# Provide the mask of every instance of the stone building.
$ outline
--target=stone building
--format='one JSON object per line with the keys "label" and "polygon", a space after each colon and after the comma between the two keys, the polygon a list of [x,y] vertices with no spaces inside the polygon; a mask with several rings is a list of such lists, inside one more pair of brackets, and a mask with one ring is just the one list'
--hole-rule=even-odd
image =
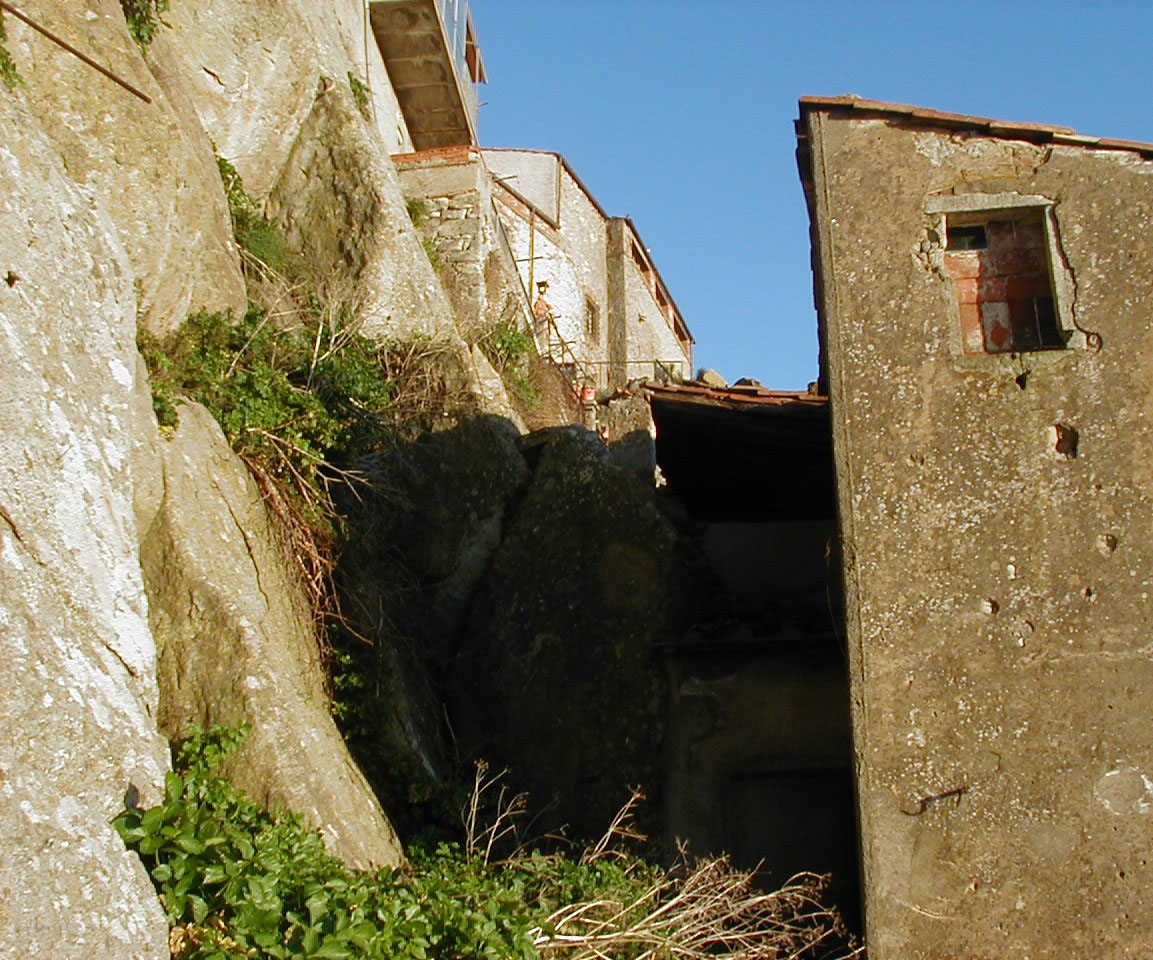
{"label": "stone building", "polygon": [[457,310],[483,326],[521,321],[531,328],[538,351],[560,369],[574,386],[615,387],[639,379],[678,380],[692,376],[692,336],[632,221],[608,215],[560,154],[527,150],[483,149],[467,144],[393,156],[402,183]]}
{"label": "stone building", "polygon": [[579,376],[600,386],[616,386],[642,377],[663,380],[691,377],[693,338],[631,219],[608,215],[562,156],[552,152],[490,149],[482,152],[493,177],[496,207],[513,250],[523,281],[535,300],[538,341],[558,363],[574,366]]}
{"label": "stone building", "polygon": [[811,217],[824,385],[830,398],[844,580],[864,901],[871,958],[1148,957],[1153,908],[1148,842],[1153,821],[1153,660],[1150,655],[1153,519],[1153,471],[1148,453],[1153,332],[1147,305],[1153,301],[1153,145],[1080,136],[1068,128],[987,120],[847,97],[801,99],[798,159]]}
{"label": "stone building", "polygon": [[379,56],[371,55],[366,41],[364,73],[378,130],[389,146],[414,219],[462,326],[478,337],[504,324],[531,331],[540,355],[553,363],[580,395],[582,387],[606,388],[641,379],[675,380],[692,376],[692,336],[631,219],[608,216],[561,155],[542,151],[478,148],[476,84],[487,80],[468,0],[371,0],[366,25]]}

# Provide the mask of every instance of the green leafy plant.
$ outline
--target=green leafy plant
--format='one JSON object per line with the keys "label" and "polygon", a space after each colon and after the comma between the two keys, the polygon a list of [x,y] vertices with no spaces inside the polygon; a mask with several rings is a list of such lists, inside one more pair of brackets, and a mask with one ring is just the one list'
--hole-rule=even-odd
{"label": "green leafy plant", "polygon": [[6,28],[4,22],[4,14],[0,10],[0,80],[9,91],[18,85],[23,85],[24,81],[18,72],[15,65],[5,45],[7,38]]}
{"label": "green leafy plant", "polygon": [[144,50],[149,46],[159,28],[163,23],[162,14],[168,11],[170,5],[169,0],[121,0],[121,4],[131,36]]}
{"label": "green leafy plant", "polygon": [[321,488],[334,453],[345,462],[373,443],[382,428],[384,412],[391,401],[391,387],[379,361],[379,347],[347,326],[333,327],[317,312],[312,324],[280,329],[263,310],[252,308],[238,321],[224,314],[195,314],[163,344],[143,334],[140,348],[148,366],[158,420],[163,424],[174,422],[174,401],[181,396],[203,403],[218,421],[235,450],[259,470],[295,493],[305,511],[322,511],[327,501]]}
{"label": "green leafy plant", "polygon": [[359,111],[366,121],[371,121],[371,94],[370,87],[351,71],[348,71],[347,76],[353,98]]}
{"label": "green leafy plant", "polygon": [[503,320],[484,331],[477,342],[494,367],[501,375],[508,390],[523,408],[530,409],[540,402],[540,391],[532,381],[527,360],[535,349],[531,336],[513,323]]}
{"label": "green leafy plant", "polygon": [[113,823],[126,845],[139,854],[158,891],[173,931],[174,954],[186,960],[245,956],[275,958],[389,958],[470,957],[490,959],[534,957],[535,892],[549,885],[540,863],[528,871],[490,865],[447,843],[430,852],[416,851],[409,869],[354,872],[326,853],[320,834],[305,827],[297,815],[278,809],[266,812],[219,774],[220,762],[239,747],[249,731],[216,727],[206,731],[194,728],[176,751],[174,770],[166,776],[164,801],[149,810],[126,809]]}
{"label": "green leafy plant", "polygon": [[532,341],[528,334],[511,324],[503,322],[496,325],[490,335],[482,343],[482,349],[487,344],[487,352],[498,369],[502,370],[520,360],[528,354],[532,347]]}
{"label": "green leafy plant", "polygon": [[[635,794],[599,842],[577,855],[520,847],[498,861],[492,854],[523,807],[523,798],[499,794],[496,818],[485,825],[477,818],[481,797],[475,792],[465,814],[466,842],[412,850],[406,868],[368,873],[351,870],[326,852],[320,834],[305,827],[299,816],[280,809],[264,810],[220,775],[219,764],[243,744],[248,729],[194,728],[177,748],[162,802],[149,810],[125,809],[113,823],[127,847],[139,855],[159,893],[170,925],[172,954],[182,960],[224,960],[241,957],[287,960],[369,958],[524,960],[555,957],[576,960],[698,960],[707,956],[740,960],[801,956],[808,949],[832,947],[838,934],[835,917],[819,905],[816,878],[797,878],[779,892],[754,891],[750,874],[734,870],[723,857],[682,864],[672,873],[650,865],[622,849],[620,841],[638,838],[628,825]],[[482,791],[499,782],[481,767],[476,781]]]}
{"label": "green leafy plant", "polygon": [[178,415],[176,405],[178,400],[173,386],[171,361],[157,338],[140,325],[137,331],[136,341],[138,350],[145,361],[149,374],[153,408],[159,427],[171,430],[178,424]]}

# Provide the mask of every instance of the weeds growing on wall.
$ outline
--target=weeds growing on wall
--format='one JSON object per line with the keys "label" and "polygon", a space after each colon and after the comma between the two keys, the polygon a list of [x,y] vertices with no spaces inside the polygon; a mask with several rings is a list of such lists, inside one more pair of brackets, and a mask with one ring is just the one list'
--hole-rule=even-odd
{"label": "weeds growing on wall", "polygon": [[440,270],[443,265],[443,262],[440,253],[432,239],[426,236],[421,236],[421,242],[431,266],[436,270]]}
{"label": "weeds growing on wall", "polygon": [[9,91],[18,85],[23,85],[23,80],[18,72],[6,46],[7,35],[3,12],[0,10],[0,80]]}
{"label": "weeds growing on wall", "polygon": [[345,461],[370,446],[380,431],[393,390],[382,370],[379,347],[352,329],[329,326],[318,313],[313,324],[279,328],[264,311],[253,307],[238,321],[220,313],[192,315],[182,328],[162,343],[142,335],[140,346],[149,368],[158,419],[163,424],[173,423],[175,398],[186,397],[204,404],[217,420],[237,453],[297,495],[302,508],[321,512],[326,501],[322,485],[332,478],[327,466],[337,450]]}
{"label": "weeds growing on wall", "polygon": [[530,409],[540,402],[540,393],[531,380],[528,360],[534,348],[531,336],[509,321],[501,321],[481,334],[477,343],[501,376],[507,388],[522,407]]}
{"label": "weeds growing on wall", "polygon": [[348,71],[347,76],[352,96],[360,113],[366,121],[371,121],[371,88],[352,71]]}
{"label": "weeds growing on wall", "polygon": [[407,212],[413,225],[419,227],[427,217],[428,214],[427,205],[424,200],[416,197],[410,197],[406,199],[406,206]]}
{"label": "weeds growing on wall", "polygon": [[131,36],[141,47],[147,49],[163,22],[161,15],[169,10],[169,0],[120,0]]}
{"label": "weeds growing on wall", "polygon": [[[171,954],[180,960],[359,958],[433,958],[609,960],[748,960],[820,955],[838,937],[835,917],[818,904],[819,881],[801,877],[774,894],[754,891],[750,877],[721,859],[682,863],[671,873],[650,865],[628,850],[630,805],[625,807],[600,841],[580,852],[543,852],[523,846],[501,853],[515,839],[517,818],[524,812],[524,798],[497,791],[499,780],[478,769],[477,786],[463,812],[464,842],[411,851],[407,867],[370,873],[353,871],[326,853],[320,834],[305,827],[297,815],[280,809],[266,811],[219,775],[219,762],[239,747],[247,732],[217,727],[207,731],[194,729],[176,751],[174,770],[166,776],[164,801],[149,810],[126,809],[113,823],[128,847],[139,854],[160,895],[169,921]],[[496,795],[495,808],[485,817],[486,793]]]}
{"label": "weeds growing on wall", "polygon": [[227,201],[235,239],[242,250],[266,267],[279,273],[291,273],[294,266],[286,241],[281,230],[264,215],[260,202],[248,193],[237,170],[231,162],[217,155],[217,162]]}
{"label": "weeds growing on wall", "polygon": [[357,475],[345,467],[358,452],[369,448],[383,432],[393,389],[380,364],[381,348],[357,333],[354,326],[331,326],[318,308],[309,324],[298,323],[285,329],[272,323],[267,312],[253,307],[239,321],[222,314],[196,314],[162,343],[141,330],[137,344],[148,366],[156,415],[162,427],[176,426],[178,400],[185,397],[202,403],[219,422],[233,448],[244,459],[260,489],[289,561],[311,605],[323,651],[328,621],[339,618],[339,606],[331,581],[336,528],[327,486],[336,481],[359,483]]}

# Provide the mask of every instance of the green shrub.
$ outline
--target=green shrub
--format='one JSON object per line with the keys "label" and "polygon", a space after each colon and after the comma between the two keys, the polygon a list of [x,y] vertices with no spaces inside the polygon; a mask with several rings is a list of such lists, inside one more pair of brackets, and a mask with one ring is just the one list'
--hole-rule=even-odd
{"label": "green shrub", "polygon": [[[170,925],[172,954],[182,960],[227,960],[240,957],[286,960],[406,960],[530,960],[547,955],[585,960],[629,960],[636,957],[860,957],[852,944],[838,952],[845,939],[837,916],[820,905],[821,877],[795,878],[779,892],[756,891],[751,873],[734,870],[725,857],[683,863],[669,873],[613,846],[613,840],[639,839],[628,824],[636,794],[599,843],[576,856],[519,849],[500,862],[489,859],[485,839],[506,836],[508,820],[524,810],[516,797],[487,828],[466,817],[481,832],[461,845],[441,844],[432,850],[413,849],[406,868],[368,873],[351,870],[326,852],[321,836],[294,814],[277,808],[267,812],[218,773],[220,762],[239,747],[249,731],[216,727],[205,731],[195,727],[177,749],[162,803],[148,810],[126,809],[113,822],[126,846],[139,855],[160,895]],[[495,785],[500,777],[484,780],[484,766],[478,768],[478,789]],[[482,795],[474,792],[474,813]]]}
{"label": "green shrub", "polygon": [[138,327],[136,341],[138,350],[145,361],[149,374],[153,409],[160,427],[170,429],[178,424],[177,397],[173,387],[171,372],[171,362],[159,340],[143,327]]}
{"label": "green shrub", "polygon": [[127,809],[113,823],[126,845],[140,855],[160,895],[180,958],[214,960],[243,956],[269,958],[483,958],[535,958],[532,932],[552,910],[576,897],[632,894],[649,880],[615,862],[581,863],[535,854],[502,866],[464,855],[458,846],[443,844],[432,851],[413,851],[409,868],[365,873],[351,870],[326,853],[320,834],[305,827],[297,815],[277,809],[267,812],[218,774],[219,763],[242,744],[248,730],[217,727],[206,731],[195,728],[175,752],[174,771],[166,776],[164,801],[149,810]]}
{"label": "green shrub", "polygon": [[169,0],[121,0],[121,4],[131,36],[144,50],[149,46],[163,21],[161,15],[169,10]]}
{"label": "green shrub", "polygon": [[484,331],[477,341],[483,351],[498,371],[503,373],[516,366],[531,353],[533,346],[531,337],[515,325],[506,321],[501,321]]}
{"label": "green shrub", "polygon": [[162,425],[175,423],[175,398],[186,397],[202,403],[217,419],[234,449],[298,496],[310,510],[327,501],[319,489],[322,471],[335,453],[344,461],[370,446],[381,433],[384,412],[391,400],[391,388],[380,366],[376,344],[346,329],[333,330],[317,312],[314,324],[279,330],[260,309],[252,308],[238,321],[224,314],[196,314],[162,344],[145,334],[140,337],[141,351],[148,366],[158,420]]}

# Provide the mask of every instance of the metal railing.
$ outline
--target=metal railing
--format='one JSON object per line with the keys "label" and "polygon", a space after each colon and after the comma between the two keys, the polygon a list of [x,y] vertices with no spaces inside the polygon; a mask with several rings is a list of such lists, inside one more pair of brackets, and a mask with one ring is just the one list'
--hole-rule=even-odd
{"label": "metal railing", "polygon": [[651,359],[619,361],[585,361],[586,367],[599,369],[608,367],[609,371],[624,369],[626,380],[650,379],[666,383],[686,380],[686,361]]}

